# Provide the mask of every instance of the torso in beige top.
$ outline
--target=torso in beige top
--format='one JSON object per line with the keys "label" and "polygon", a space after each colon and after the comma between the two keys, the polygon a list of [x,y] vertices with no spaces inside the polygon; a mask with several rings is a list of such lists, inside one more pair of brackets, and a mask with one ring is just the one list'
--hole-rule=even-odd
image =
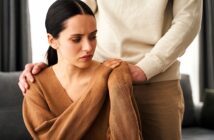
{"label": "torso in beige top", "polygon": [[[179,70],[179,61],[176,59],[185,53],[185,50],[192,41],[198,32],[200,28],[202,5],[202,0],[136,0],[135,1],[129,0],[97,0],[98,10],[96,14],[98,29],[98,44],[94,59],[101,61],[110,58],[120,58],[142,68],[146,75],[149,82],[153,82],[171,80],[179,79],[180,75]],[[94,11],[96,7],[95,0],[84,0]]]}

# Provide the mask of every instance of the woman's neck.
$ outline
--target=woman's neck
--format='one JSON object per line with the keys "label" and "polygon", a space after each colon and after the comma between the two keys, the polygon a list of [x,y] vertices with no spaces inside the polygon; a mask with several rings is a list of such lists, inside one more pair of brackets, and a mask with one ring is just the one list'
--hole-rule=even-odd
{"label": "woman's neck", "polygon": [[91,74],[92,76],[95,69],[96,69],[99,64],[100,63],[98,63],[94,61],[93,61],[91,65],[88,68],[82,69],[72,65],[69,66],[69,65],[61,63],[58,63],[53,66],[53,69],[56,75],[59,80],[60,81],[64,83],[72,83],[74,81],[81,81],[81,79],[87,79],[91,77]]}

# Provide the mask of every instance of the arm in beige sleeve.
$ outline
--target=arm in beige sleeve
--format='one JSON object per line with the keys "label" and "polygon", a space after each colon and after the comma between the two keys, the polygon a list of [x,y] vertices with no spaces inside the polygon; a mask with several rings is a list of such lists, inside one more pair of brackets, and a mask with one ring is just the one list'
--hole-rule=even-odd
{"label": "arm in beige sleeve", "polygon": [[96,116],[101,108],[105,98],[105,94],[107,89],[107,78],[111,70],[107,68],[102,76],[95,76],[95,77],[85,92],[87,93],[78,100],[71,104],[63,113],[58,116],[53,115],[50,110],[45,99],[39,89],[35,84],[32,84],[30,89],[26,95],[23,102],[23,115],[25,124],[32,137],[35,139],[61,139],[65,140],[69,139],[78,140],[84,134],[96,117]]}
{"label": "arm in beige sleeve", "polygon": [[173,17],[172,21],[171,26],[168,30],[162,37],[155,45],[153,49],[148,53],[145,56],[141,61],[137,63],[137,67],[138,66],[143,69],[147,77],[147,79],[149,79],[158,74],[165,71],[167,69],[177,60],[177,58],[183,55],[185,51],[188,46],[193,40],[197,34],[200,28],[202,13],[202,0],[173,0]]}

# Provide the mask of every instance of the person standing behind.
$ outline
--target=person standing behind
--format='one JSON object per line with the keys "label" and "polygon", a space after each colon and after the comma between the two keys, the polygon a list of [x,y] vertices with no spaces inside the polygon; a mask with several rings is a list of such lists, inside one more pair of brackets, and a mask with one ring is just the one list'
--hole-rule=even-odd
{"label": "person standing behind", "polygon": [[[94,10],[97,21],[97,26],[98,30],[97,37],[97,48],[95,54],[94,59],[102,62],[103,61],[110,58],[118,58],[129,63],[129,68],[131,72],[133,81],[135,82],[134,89],[134,95],[140,111],[142,124],[142,132],[144,140],[181,140],[181,126],[184,109],[184,105],[182,92],[179,81],[180,77],[179,67],[180,63],[177,59],[184,54],[186,49],[193,40],[199,31],[201,22],[202,12],[202,0],[163,0],[159,1],[153,0],[138,0],[134,1],[130,0],[114,0],[110,1],[96,0],[83,0]],[[31,74],[37,73],[46,66],[44,63],[38,65],[28,64],[20,77],[19,86],[23,92],[29,87],[25,80],[28,79],[34,80]]]}

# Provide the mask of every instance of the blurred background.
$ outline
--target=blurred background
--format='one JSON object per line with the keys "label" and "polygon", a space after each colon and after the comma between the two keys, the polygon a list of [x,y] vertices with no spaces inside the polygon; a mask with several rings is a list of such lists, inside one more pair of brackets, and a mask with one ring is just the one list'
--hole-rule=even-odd
{"label": "blurred background", "polygon": [[[48,7],[56,0],[0,0],[0,70],[2,73],[13,72],[19,72],[23,70],[26,63],[32,63],[44,61],[46,60],[44,58],[48,45],[45,28],[45,18]],[[194,40],[188,48],[183,56],[179,58],[181,65],[180,69],[182,74],[188,75],[190,87],[191,97],[194,106],[197,105],[201,106],[205,104],[209,106],[208,111],[208,117],[214,117],[214,48],[214,0],[203,0],[203,16],[201,30]],[[207,128],[214,128],[214,121],[209,121],[208,124],[213,126]],[[208,140],[210,138],[214,140],[214,137],[210,137],[206,139]],[[1,81],[0,86],[5,81]],[[2,128],[4,127],[0,127],[0,133]],[[195,133],[195,131],[191,131],[191,133]],[[210,132],[214,134],[214,130]],[[200,109],[200,114],[203,110]],[[197,110],[197,107],[193,109]],[[197,111],[193,113],[197,114]],[[194,140],[197,140],[196,136]],[[211,101],[208,99],[213,99]],[[18,77],[16,74],[16,78]],[[1,140],[1,134],[0,137]]]}

